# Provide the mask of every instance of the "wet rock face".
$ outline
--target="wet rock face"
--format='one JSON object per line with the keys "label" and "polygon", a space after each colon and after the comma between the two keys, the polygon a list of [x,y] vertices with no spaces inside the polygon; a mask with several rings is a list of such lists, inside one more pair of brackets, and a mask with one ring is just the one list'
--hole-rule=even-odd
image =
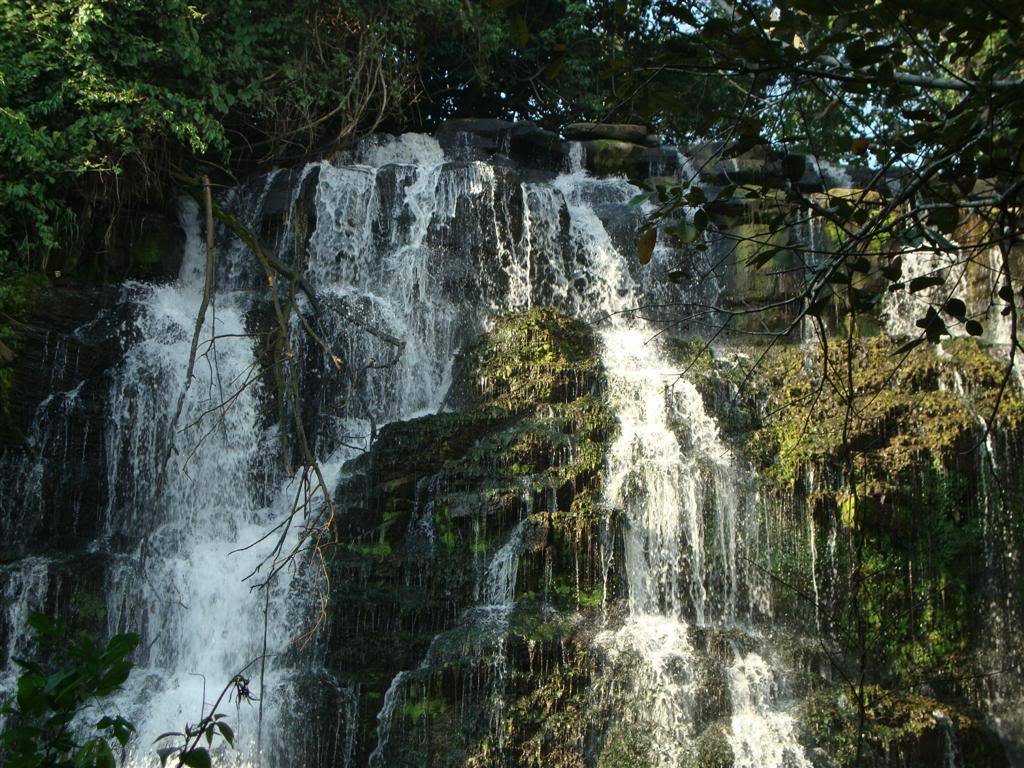
{"label": "wet rock face", "polygon": [[120,289],[86,289],[55,287],[38,291],[28,302],[29,309],[19,318],[12,347],[14,355],[0,415],[0,607],[0,666],[9,667],[14,657],[30,657],[36,650],[24,627],[30,611],[39,610],[64,622],[71,633],[83,631],[102,636],[108,629],[105,595],[108,558],[87,549],[103,529],[108,502],[105,434],[110,375],[119,362],[123,348],[128,310],[119,306]]}
{"label": "wet rock face", "polygon": [[6,394],[6,403],[0,423],[0,543],[0,551],[9,558],[42,548],[74,550],[93,538],[100,529],[107,501],[104,480],[107,474],[104,438],[110,373],[120,360],[129,310],[118,305],[119,289],[55,289],[40,291],[26,316],[17,324],[16,356]]}
{"label": "wet rock face", "polygon": [[[344,507],[338,517],[336,549],[331,561],[333,592],[328,656],[330,670],[359,696],[358,715],[341,732],[354,734],[351,757],[360,765],[376,750],[396,761],[433,754],[440,765],[478,753],[487,737],[487,697],[501,675],[495,668],[508,621],[518,628],[509,642],[508,664],[524,664],[525,685],[542,685],[547,677],[526,672],[537,650],[514,643],[562,636],[575,609],[599,606],[602,582],[613,586],[617,579],[603,571],[598,557],[599,519],[593,506],[604,446],[613,423],[601,396],[602,378],[592,334],[586,326],[546,309],[498,320],[494,330],[467,351],[457,367],[453,402],[460,411],[391,424],[383,429],[372,450],[351,464],[335,496]],[[515,595],[534,595],[512,618],[492,585],[503,550],[515,547],[510,563]],[[379,737],[377,716],[387,695],[402,697],[384,742]],[[401,670],[408,673],[397,692],[388,692]]]}
{"label": "wet rock face", "polygon": [[[634,647],[614,656],[607,636],[627,623],[626,532],[666,522],[633,518],[601,497],[617,423],[606,396],[610,378],[591,322],[645,298],[670,309],[650,317],[671,325],[679,300],[719,286],[690,286],[707,266],[665,249],[642,269],[634,256],[642,212],[628,204],[636,189],[622,179],[556,173],[582,170],[637,180],[678,177],[698,152],[655,145],[644,126],[575,125],[562,137],[527,123],[463,119],[442,125],[436,138],[413,137],[430,162],[398,153],[372,167],[362,159],[270,173],[223,200],[286,264],[306,271],[326,311],[318,327],[351,370],[341,373],[314,342],[296,343],[301,397],[293,401],[277,392],[263,340],[252,357],[265,386],[254,419],[268,433],[297,413],[318,457],[328,457],[349,438],[344,416],[371,424],[371,450],[345,465],[334,491],[339,510],[327,550],[331,590],[328,623],[315,669],[289,670],[296,684],[278,691],[297,737],[280,748],[289,765],[435,765],[579,768],[662,767],[651,727],[667,697],[642,690],[637,680],[650,672]],[[836,563],[848,557],[850,523],[859,517],[884,533],[869,549],[900,587],[910,544],[942,542],[943,570],[913,570],[915,605],[931,600],[930,635],[906,640],[916,663],[934,636],[950,664],[961,664],[973,596],[999,597],[993,583],[961,582],[958,567],[991,556],[1004,583],[1019,577],[1013,550],[980,552],[976,470],[963,459],[994,383],[992,360],[963,353],[981,396],[963,408],[945,364],[922,363],[908,383],[872,404],[882,408],[856,441],[874,483],[860,509],[848,507],[821,479],[840,462],[834,441],[811,439],[794,450],[792,438],[803,425],[835,426],[835,413],[788,413],[768,427],[763,402],[805,399],[812,381],[795,346],[767,364],[764,389],[751,390],[738,356],[713,357],[700,340],[671,339],[674,350],[641,407],[664,406],[677,371],[687,371],[729,446],[750,459],[760,474],[745,491],[762,493],[757,510],[731,508],[705,477],[693,502],[704,527],[679,533],[681,547],[707,546],[709,561],[733,562],[700,583],[700,563],[671,564],[664,581],[690,581],[697,594],[755,596],[731,581],[755,557],[799,588],[800,597],[778,588],[757,615],[771,622],[767,638],[732,626],[691,626],[692,659],[676,654],[660,671],[693,700],[678,768],[749,768],[749,758],[736,743],[734,671],[748,688],[759,682],[760,727],[796,728],[814,766],[844,768],[851,763],[806,712],[775,711],[775,705],[822,692],[821,710],[850,720],[827,680],[836,670],[807,633],[842,621],[836,602],[847,585]],[[0,428],[0,586],[6,604],[20,594],[82,628],[103,631],[135,618],[101,598],[115,560],[81,551],[102,539],[106,506],[128,506],[129,468],[107,489],[106,414],[111,375],[128,343],[130,304],[116,309],[116,292],[55,291],[41,299],[17,344],[12,415]],[[945,725],[920,705],[911,715],[880,710],[879,767],[942,765]],[[835,171],[806,158],[758,152],[701,171],[707,184],[835,186]],[[244,291],[237,331],[261,340],[274,322],[264,272],[228,233],[220,233],[218,291]],[[966,765],[1003,767],[989,732],[957,702],[980,693],[947,686],[932,692],[959,729]],[[786,279],[745,272],[740,251],[722,280],[726,301],[755,305],[793,292]],[[740,236],[755,237],[763,228],[745,207],[724,205],[721,220]],[[267,436],[267,464],[302,465],[298,451]],[[275,478],[252,493],[255,505],[271,504],[279,476],[256,461],[246,471]],[[1017,542],[1013,518],[991,516],[991,542]],[[740,662],[766,647],[779,657],[779,671]],[[739,517],[763,527],[764,536],[736,546]],[[670,426],[683,443],[696,412],[682,409]],[[419,354],[410,381],[394,373],[401,354]],[[129,516],[116,534],[132,544],[146,532]],[[517,290],[516,306],[535,307],[488,323]],[[15,626],[0,619],[0,648],[14,648]],[[138,406],[128,387],[120,424],[130,426]],[[634,477],[622,491],[623,508],[645,491]],[[439,338],[409,353],[424,328],[440,328]],[[998,461],[1011,466],[1022,452],[1014,441]],[[404,387],[422,398],[393,411]],[[914,522],[920,509],[935,510],[932,526]],[[635,442],[668,436],[639,430]],[[878,617],[897,612],[879,602]],[[807,609],[813,592],[821,611]]]}
{"label": "wet rock face", "polygon": [[[927,766],[959,765],[983,768],[1003,768],[1009,765],[1003,747],[975,712],[904,691],[886,691],[870,685],[867,691],[868,719],[873,725],[860,749],[861,764],[873,768],[895,765],[923,768]],[[826,768],[855,764],[858,752],[856,726],[858,714],[848,692],[839,687],[816,693],[805,702],[801,719],[803,737],[809,745],[814,768]]]}

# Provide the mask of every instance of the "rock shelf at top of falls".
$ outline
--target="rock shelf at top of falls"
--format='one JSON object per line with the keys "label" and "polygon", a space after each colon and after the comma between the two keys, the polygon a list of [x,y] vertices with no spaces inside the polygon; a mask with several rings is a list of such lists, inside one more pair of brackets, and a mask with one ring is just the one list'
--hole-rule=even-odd
{"label": "rock shelf at top of falls", "polygon": [[[200,338],[201,363],[186,398],[165,485],[158,488],[159,461],[186,369],[206,257],[197,209],[182,203],[183,258],[174,281],[127,283],[95,313],[42,333],[51,379],[39,388],[24,442],[0,455],[0,530],[6,543],[2,560],[4,688],[13,685],[13,659],[32,650],[23,619],[33,608],[62,613],[76,630],[141,632],[143,650],[116,707],[141,728],[128,763],[153,765],[152,737],[195,719],[204,697],[267,649],[261,708],[230,710],[238,748],[217,753],[217,764],[329,766],[465,766],[822,768],[852,766],[844,593],[852,521],[834,482],[835,446],[822,431],[795,450],[790,427],[833,423],[834,412],[792,411],[769,423],[763,403],[792,408],[784,393],[804,394],[814,369],[797,343],[777,351],[741,393],[746,348],[734,337],[706,352],[700,325],[680,323],[679,306],[777,292],[787,286],[746,273],[741,255],[686,252],[662,237],[649,266],[638,264],[634,246],[644,210],[629,205],[638,188],[618,171],[671,176],[689,161],[665,147],[615,148],[591,130],[585,147],[523,127],[487,122],[446,124],[437,136],[374,137],[343,157],[269,174],[225,193],[220,201],[306,279],[326,308],[317,327],[345,365],[340,370],[316,347],[296,341],[300,398],[283,398],[273,385],[261,339],[272,309],[258,265],[242,243],[220,230],[215,296]],[[987,476],[1019,454],[1020,429],[1008,419],[977,466],[958,451],[976,434],[975,410],[995,386],[986,373],[973,392],[938,387],[963,365],[988,372],[989,351],[963,338],[945,354],[918,349],[905,392],[925,393],[946,451],[929,451],[911,400],[892,397],[880,417],[895,433],[864,429],[864,443],[906,491],[870,493],[880,615],[895,614],[883,593],[913,580],[912,604],[923,618],[901,623],[878,643],[885,672],[871,680],[874,766],[1003,766],[1020,762],[1019,521],[1020,478],[1004,468],[999,496]],[[337,507],[327,561],[327,623],[312,643],[296,643],[314,619],[316,574],[298,565],[278,573],[268,594],[252,590],[246,578],[272,549],[271,539],[247,549],[286,515],[298,488],[280,414],[299,412]],[[1004,674],[961,684],[942,677],[954,664],[981,670],[995,658]],[[929,510],[928,527],[904,523],[910,504]],[[932,656],[922,651],[919,624],[940,644]],[[877,363],[884,343],[867,342],[863,354]],[[668,280],[682,265],[703,281]]]}

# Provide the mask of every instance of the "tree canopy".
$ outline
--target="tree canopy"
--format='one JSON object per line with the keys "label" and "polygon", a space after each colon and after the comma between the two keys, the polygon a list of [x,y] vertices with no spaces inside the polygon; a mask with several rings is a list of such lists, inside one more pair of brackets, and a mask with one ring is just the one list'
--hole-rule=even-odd
{"label": "tree canopy", "polygon": [[[734,158],[760,148],[785,158],[840,161],[861,172],[860,192],[821,196],[799,185],[806,163],[792,163],[790,182],[784,190],[745,190],[778,229],[794,225],[794,212],[805,213],[835,229],[838,250],[816,255],[809,243],[793,242],[781,247],[806,257],[804,305],[796,320],[819,316],[825,307],[839,302],[848,313],[866,309],[879,300],[878,279],[892,291],[942,288],[918,323],[922,340],[936,341],[957,324],[974,336],[984,331],[980,319],[967,315],[961,276],[967,263],[982,262],[988,271],[992,252],[999,252],[990,302],[1011,318],[1015,349],[1019,292],[1009,251],[1022,234],[1018,211],[1024,188],[1024,99],[1024,49],[1021,42],[1024,8],[1020,3],[859,3],[852,0],[798,0],[788,3],[741,0],[735,3],[666,3],[663,11],[679,21],[678,34],[662,44],[653,58],[634,67],[631,76],[641,90],[680,76],[726,84],[740,97],[732,102],[720,101],[703,115],[695,133],[678,120],[678,110],[654,105],[648,117],[669,131],[705,143],[704,164]],[[656,223],[669,221],[688,205],[701,212],[686,224],[683,238],[696,246],[709,221],[705,193],[693,185],[695,177],[657,195]],[[904,276],[903,256],[908,249],[946,255],[943,266],[928,274]],[[752,258],[753,267],[763,267],[780,249],[777,240],[768,235]]]}
{"label": "tree canopy", "polygon": [[326,153],[383,124],[395,129],[431,126],[452,115],[527,118],[545,122],[600,116],[616,95],[614,71],[630,53],[650,45],[659,28],[639,6],[629,13],[580,1],[400,0],[388,3],[369,0],[274,2],[267,0],[112,0],[85,2],[12,0],[4,5],[0,55],[0,266],[35,269],[73,264],[83,254],[92,269],[127,227],[132,209],[159,199],[169,186],[169,170],[191,171],[198,162],[233,175]]}

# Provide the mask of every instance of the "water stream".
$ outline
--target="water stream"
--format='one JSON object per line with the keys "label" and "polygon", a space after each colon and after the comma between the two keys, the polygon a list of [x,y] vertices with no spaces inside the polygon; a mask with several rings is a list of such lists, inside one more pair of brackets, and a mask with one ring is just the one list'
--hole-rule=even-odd
{"label": "water stream", "polygon": [[[619,431],[609,450],[604,491],[606,506],[623,514],[628,602],[626,618],[601,630],[597,643],[608,664],[633,663],[630,695],[644,715],[659,766],[674,766],[692,751],[702,702],[697,667],[710,661],[727,682],[728,718],[722,722],[739,768],[806,768],[810,764],[797,740],[786,677],[760,627],[772,619],[771,587],[757,566],[771,549],[748,474],[724,441],[700,394],[660,339],[655,314],[632,311],[663,288],[663,245],[647,273],[639,274],[629,253],[640,213],[627,205],[637,189],[623,179],[592,179],[582,170],[581,147],[571,151],[569,168],[552,178],[526,181],[502,165],[447,161],[434,138],[409,134],[396,139],[371,141],[337,163],[319,162],[297,174],[286,194],[291,205],[313,174],[312,229],[304,254],[306,277],[322,301],[339,310],[322,319],[325,338],[358,376],[333,380],[316,371],[314,450],[332,489],[383,424],[443,410],[456,354],[501,312],[548,304],[596,325]],[[104,592],[106,631],[139,631],[144,649],[117,708],[141,727],[128,764],[154,765],[153,736],[197,719],[202,708],[243,668],[262,701],[264,744],[256,744],[259,707],[228,705],[240,743],[217,764],[258,765],[264,750],[270,764],[289,764],[271,749],[287,726],[281,703],[303,698],[292,688],[302,671],[317,664],[315,644],[296,644],[310,623],[312,575],[297,562],[274,577],[269,596],[251,587],[267,570],[276,538],[260,538],[288,514],[300,482],[275,459],[280,434],[259,360],[259,321],[268,312],[251,256],[222,232],[216,297],[205,318],[195,373],[174,437],[164,482],[159,477],[178,394],[184,387],[191,335],[201,298],[205,252],[198,211],[182,204],[185,255],[178,280],[164,285],[129,283],[122,290],[131,318],[122,329],[126,346],[104,402],[106,493],[102,530],[83,547],[107,558]],[[529,519],[524,519],[482,562],[477,604],[464,619],[500,627],[515,602],[518,569]],[[6,686],[12,679],[11,657],[27,647],[17,630],[28,611],[45,606],[50,562],[40,555],[5,567]],[[377,740],[369,765],[386,766],[393,719],[416,668],[399,671],[377,705]],[[274,174],[227,196],[242,220],[258,223],[278,193]],[[490,716],[500,730],[504,648],[499,631],[491,654],[497,702]],[[62,382],[38,417],[37,429],[54,430],[52,397],[73,404],[76,385]],[[416,492],[425,504],[414,534],[431,543],[429,483]],[[33,463],[19,474],[17,493],[32,490]],[[727,654],[713,659],[708,638],[720,638]],[[265,645],[269,663],[261,685],[256,674]],[[283,544],[287,552],[300,534],[297,525]],[[296,232],[285,222],[284,248]]]}

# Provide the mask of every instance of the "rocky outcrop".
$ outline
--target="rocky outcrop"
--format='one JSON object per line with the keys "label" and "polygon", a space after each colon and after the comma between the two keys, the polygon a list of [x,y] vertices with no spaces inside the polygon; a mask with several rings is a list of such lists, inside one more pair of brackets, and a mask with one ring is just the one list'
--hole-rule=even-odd
{"label": "rocky outcrop", "polygon": [[4,382],[4,402],[0,412],[0,525],[0,551],[12,557],[40,548],[74,550],[93,538],[99,530],[106,501],[104,480],[106,475],[104,434],[110,370],[121,360],[128,308],[118,304],[119,288],[75,288],[49,287],[32,290],[25,311],[12,323],[14,359]]}
{"label": "rocky outcrop", "polygon": [[[600,607],[604,583],[612,587],[619,578],[602,570],[598,555],[601,519],[595,507],[604,447],[614,423],[602,398],[602,376],[592,335],[585,325],[548,310],[534,310],[498,320],[493,329],[458,362],[452,401],[460,410],[386,426],[370,452],[351,464],[336,495],[342,506],[336,527],[337,543],[331,561],[332,583],[340,586],[332,596],[328,664],[336,678],[360,699],[359,714],[340,731],[346,738],[323,734],[327,754],[339,755],[351,737],[357,764],[378,747],[389,761],[403,762],[408,755],[437,764],[461,764],[487,753],[489,696],[500,681],[495,654],[502,653],[510,669],[521,665],[526,687],[551,685],[550,677],[527,671],[541,647],[557,659],[560,638],[567,641],[586,614]],[[516,550],[509,563],[521,603],[504,605],[493,563],[507,546]],[[401,699],[389,722],[380,727],[376,716],[387,694]],[[524,744],[536,735],[523,721],[515,725]],[[505,621],[511,621],[512,635],[504,640]]]}
{"label": "rocky outcrop", "polygon": [[[530,310],[501,318],[459,355],[441,412],[378,426],[354,383],[314,343],[296,344],[301,403],[275,390],[269,368],[259,416],[270,431],[296,408],[318,455],[329,456],[346,437],[333,421],[340,411],[371,424],[370,450],[345,465],[334,494],[339,509],[325,546],[330,589],[322,658],[302,671],[286,708],[297,736],[284,754],[299,765],[428,765],[606,768],[662,766],[649,691],[640,690],[651,659],[666,660],[665,679],[693,700],[675,763],[682,768],[728,768],[737,762],[735,739],[745,722],[731,719],[745,692],[731,690],[748,654],[772,655],[780,678],[740,680],[767,687],[756,713],[763,723],[790,724],[816,768],[849,768],[853,713],[839,681],[857,657],[848,641],[857,629],[845,603],[855,531],[866,530],[871,586],[863,605],[872,632],[870,742],[878,767],[932,768],[954,743],[962,765],[1003,768],[1006,759],[975,707],[991,692],[983,675],[995,656],[984,635],[997,633],[975,606],[996,604],[1003,585],[1019,579],[1020,438],[1022,397],[1014,382],[1000,395],[1002,362],[970,340],[903,351],[883,336],[854,342],[860,395],[850,435],[864,490],[855,500],[842,493],[847,415],[820,363],[796,343],[765,351],[737,345],[713,350],[672,315],[700,289],[706,263],[677,238],[643,268],[634,256],[640,216],[627,183],[572,176],[574,200],[560,187],[531,184],[573,168],[645,182],[697,170],[709,191],[733,184],[824,190],[857,181],[810,158],[759,150],[715,164],[698,148],[658,147],[645,126],[573,125],[560,136],[528,123],[458,119],[437,131],[444,158],[431,146],[436,199],[403,204],[416,175],[398,163],[283,171],[258,179],[224,200],[288,264],[305,269],[318,216],[331,216],[339,237],[318,241],[316,257],[328,285],[342,268],[371,269],[361,249],[383,262],[422,224],[422,280],[408,289],[454,309],[444,331],[454,350],[481,330],[479,305],[496,306],[514,289]],[[0,349],[11,418],[1,429],[0,561],[20,564],[2,574],[5,601],[22,594],[84,630],[112,627],[102,592],[111,563],[102,539],[106,489],[103,402],[131,327],[114,291],[57,290],[41,293],[10,344],[15,363]],[[750,602],[769,623],[750,629],[741,611],[723,622],[687,623],[687,652],[661,656],[657,634],[647,653],[613,643],[626,622],[625,513],[602,502],[606,453],[616,430],[594,328],[542,305],[557,303],[568,312],[606,290],[589,259],[619,250],[640,300],[663,306],[664,344],[701,393],[731,449],[754,469],[732,485],[718,485],[706,455],[692,461],[695,529],[679,529],[687,544],[729,565],[691,583],[692,561],[677,560],[682,589],[719,591]],[[404,340],[391,337],[370,283],[365,292],[324,293],[323,333],[355,364],[386,369]],[[743,246],[722,262],[720,299],[737,308],[795,295],[794,259],[781,252],[764,275],[748,265]],[[254,294],[244,309],[261,367],[273,310],[264,292],[266,277],[252,260],[227,258],[221,263],[220,283]],[[759,207],[734,197],[713,208],[717,226],[746,244],[768,228]],[[675,379],[667,373],[638,407],[664,407]],[[570,230],[582,214],[599,241],[586,253]],[[758,532],[749,545],[728,529],[741,518]],[[671,426],[689,451],[692,435],[680,412]],[[768,333],[793,319],[787,309],[755,329]],[[986,436],[981,423],[999,398],[1003,413]],[[318,211],[317,195],[335,193],[345,204]],[[418,204],[446,206],[439,216],[418,220]],[[390,382],[382,378],[376,406],[387,405]],[[760,567],[773,577],[735,585]],[[1011,631],[1019,610],[999,604]],[[987,438],[988,464],[970,452]],[[223,232],[217,248],[230,255],[234,242]],[[289,473],[302,458],[283,449]],[[830,369],[843,369],[842,350],[835,349]],[[15,631],[0,622],[0,648]],[[331,173],[349,174],[329,188]]]}

